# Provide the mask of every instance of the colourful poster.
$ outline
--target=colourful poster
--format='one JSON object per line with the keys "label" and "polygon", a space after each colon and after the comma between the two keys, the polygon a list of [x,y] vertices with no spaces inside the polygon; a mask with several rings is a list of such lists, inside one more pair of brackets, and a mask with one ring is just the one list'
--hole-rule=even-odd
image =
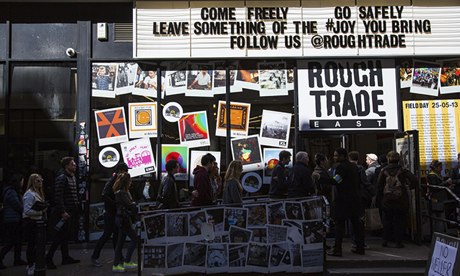
{"label": "colourful poster", "polygon": [[[250,110],[251,104],[247,103],[234,102],[230,102],[230,133],[231,137],[244,137],[248,135],[249,122]],[[218,101],[218,110],[216,124],[217,122],[216,131],[216,136],[220,136],[225,137],[227,136],[227,112],[226,101]]]}
{"label": "colourful poster", "polygon": [[208,146],[210,146],[210,143],[208,127],[206,111],[198,111],[200,112],[184,113],[178,122],[180,141],[181,144],[186,145],[190,148]]}
{"label": "colourful poster", "polygon": [[166,164],[169,160],[173,159],[178,161],[180,167],[178,173],[174,175],[177,180],[188,180],[188,147],[184,145],[164,144],[162,147],[161,163],[162,165],[162,173],[166,175]]}
{"label": "colourful poster", "polygon": [[[264,148],[263,152],[264,162],[263,183],[266,184],[270,184],[271,179],[273,170],[278,163],[279,159],[279,153],[284,150],[290,152],[292,157],[293,153],[293,149],[289,149],[269,148]],[[286,166],[291,167],[292,165],[292,161]]]}
{"label": "colourful poster", "polygon": [[96,126],[98,137],[99,146],[104,146],[123,142],[128,141],[128,137],[127,132],[125,115],[123,107],[117,107],[103,110],[95,111]]}
{"label": "colourful poster", "polygon": [[139,103],[129,103],[128,107],[129,111],[129,134],[130,138],[157,137],[157,102],[141,102]]}
{"label": "colourful poster", "polygon": [[231,140],[231,147],[233,156],[233,160],[238,160],[242,161],[243,165],[243,172],[254,171],[263,169],[263,165],[262,152],[260,147],[258,135],[254,135],[244,138],[235,138]]}
{"label": "colourful poster", "polygon": [[144,138],[140,139],[134,140],[121,144],[122,153],[124,161],[128,166],[130,168],[128,172],[132,175],[130,176],[133,177],[149,173],[152,173],[156,170],[155,165],[155,157],[153,153],[149,138]]}

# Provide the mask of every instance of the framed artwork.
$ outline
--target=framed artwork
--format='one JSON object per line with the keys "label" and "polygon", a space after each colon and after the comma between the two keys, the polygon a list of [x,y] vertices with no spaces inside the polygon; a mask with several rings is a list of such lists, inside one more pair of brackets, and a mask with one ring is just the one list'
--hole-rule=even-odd
{"label": "framed artwork", "polygon": [[186,145],[190,148],[208,146],[210,146],[209,130],[206,111],[197,111],[199,112],[184,113],[178,122],[180,142],[181,144]]}
{"label": "framed artwork", "polygon": [[260,130],[260,141],[261,145],[276,147],[287,148],[289,140],[290,129],[291,121],[292,114],[288,113],[274,111],[268,110],[262,110],[262,120]]}
{"label": "framed artwork", "polygon": [[129,115],[129,135],[131,139],[135,138],[152,137],[157,137],[157,102],[143,102],[141,103],[128,103]]}
{"label": "framed artwork", "polygon": [[232,152],[233,160],[238,160],[242,162],[243,166],[243,172],[254,171],[263,169],[263,163],[261,147],[260,147],[258,135],[253,135],[243,138],[235,138],[231,139],[231,148]]}
{"label": "framed artwork", "polygon": [[122,150],[123,159],[130,169],[128,171],[132,177],[134,177],[150,173],[156,171],[155,161],[155,157],[153,153],[149,138],[143,138],[134,140],[123,143],[120,145]]}
{"label": "framed artwork", "polygon": [[166,174],[166,164],[169,160],[173,159],[178,161],[180,167],[178,173],[174,175],[177,180],[188,180],[188,147],[183,145],[167,144],[162,144],[162,174]]}
{"label": "framed artwork", "polygon": [[123,107],[117,107],[108,109],[95,111],[96,127],[98,138],[99,146],[104,146],[128,141],[128,136],[126,124],[126,119]]}
{"label": "framed artwork", "polygon": [[118,64],[114,63],[92,63],[92,97],[115,98],[116,94],[115,93],[115,81],[117,72]]}
{"label": "framed artwork", "polygon": [[[248,103],[230,102],[230,132],[231,137],[246,137],[248,133],[249,123],[250,109],[251,105]],[[218,101],[218,110],[216,124],[216,136],[226,137],[227,135],[226,131],[227,125],[227,120],[226,116],[227,109],[225,101]]]}

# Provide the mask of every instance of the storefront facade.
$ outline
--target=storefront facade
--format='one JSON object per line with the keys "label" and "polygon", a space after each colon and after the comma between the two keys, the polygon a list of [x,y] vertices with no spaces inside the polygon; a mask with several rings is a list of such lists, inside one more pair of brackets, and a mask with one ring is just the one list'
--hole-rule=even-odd
{"label": "storefront facade", "polygon": [[[251,150],[252,160],[247,161],[246,172],[258,175],[263,183],[257,194],[267,193],[269,175],[263,169],[280,149],[305,150],[312,156],[317,152],[330,156],[338,146],[360,151],[363,161],[366,152],[381,154],[393,149],[393,134],[416,127],[430,135],[430,131],[420,122],[409,125],[411,110],[417,114],[418,101],[429,101],[428,119],[439,113],[440,119],[450,117],[451,131],[435,141],[446,147],[426,154],[426,159],[442,159],[452,162],[452,156],[439,154],[444,151],[455,152],[460,150],[459,115],[460,82],[455,77],[451,85],[418,80],[410,77],[417,68],[438,68],[437,78],[441,80],[443,63],[454,69],[460,56],[458,30],[460,23],[457,15],[460,8],[455,1],[432,3],[428,1],[398,1],[390,6],[380,6],[370,1],[283,1],[281,7],[279,1],[141,1],[118,3],[106,2],[94,3],[1,3],[0,38],[0,71],[2,84],[0,94],[0,133],[2,180],[14,172],[29,173],[39,171],[50,188],[62,156],[75,156],[79,161],[80,195],[85,211],[79,230],[79,240],[91,239],[103,184],[113,171],[112,164],[122,160],[135,163],[137,157],[128,155],[131,149],[146,147],[153,163],[137,170],[135,197],[142,201],[154,200],[156,181],[166,160],[177,153],[184,159],[179,183],[188,188],[195,160],[204,151],[214,152],[222,170],[241,152]],[[123,121],[121,131],[112,118],[121,112]],[[192,118],[192,122],[173,116],[179,110]],[[99,123],[104,115],[109,122],[106,128]],[[125,143],[142,137],[146,143]],[[157,88],[151,88],[147,76]],[[204,125],[195,127],[196,119]],[[152,186],[145,190],[146,182]]]}

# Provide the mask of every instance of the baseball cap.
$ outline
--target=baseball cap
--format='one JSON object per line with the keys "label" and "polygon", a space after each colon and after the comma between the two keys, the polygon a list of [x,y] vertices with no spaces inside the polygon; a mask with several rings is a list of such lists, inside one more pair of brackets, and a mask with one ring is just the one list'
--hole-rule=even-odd
{"label": "baseball cap", "polygon": [[367,155],[366,153],[366,157],[374,161],[378,160],[378,159],[377,155],[372,153],[368,153]]}
{"label": "baseball cap", "polygon": [[115,169],[116,172],[124,171],[128,171],[130,169],[126,163],[122,162],[118,164],[117,165]]}

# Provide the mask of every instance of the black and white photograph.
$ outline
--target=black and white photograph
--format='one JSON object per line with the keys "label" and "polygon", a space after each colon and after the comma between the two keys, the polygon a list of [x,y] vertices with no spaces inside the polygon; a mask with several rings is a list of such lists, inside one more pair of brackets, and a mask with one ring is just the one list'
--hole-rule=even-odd
{"label": "black and white photograph", "polygon": [[301,200],[302,207],[303,219],[305,220],[309,220],[322,219],[323,214],[323,210],[322,209],[324,204],[322,199],[321,197],[317,197],[315,198],[310,199],[302,201]]}
{"label": "black and white photograph", "polygon": [[207,265],[206,274],[227,272],[228,266],[228,244],[221,244],[215,243],[213,244],[209,244],[207,250]]}
{"label": "black and white photograph", "polygon": [[263,243],[267,243],[267,228],[264,226],[260,226],[258,227],[254,227],[248,228],[252,231],[252,235],[251,240],[253,242]]}
{"label": "black and white photograph", "polygon": [[288,243],[284,242],[285,243],[276,243],[271,245],[270,258],[270,263],[269,261],[270,269],[270,273],[282,272],[283,271],[288,271],[291,266],[291,254],[290,252]]}
{"label": "black and white photograph", "polygon": [[303,214],[302,212],[301,203],[300,202],[290,201],[285,201],[284,203],[286,214],[287,219],[300,220],[304,219],[303,218]]}
{"label": "black and white photograph", "polygon": [[279,225],[271,225],[269,224],[265,227],[267,227],[267,242],[269,243],[286,242],[287,240],[288,227]]}
{"label": "black and white photograph", "polygon": [[247,209],[243,208],[227,208],[225,209],[224,218],[224,231],[228,231],[230,230],[230,226],[236,226],[241,228],[245,228],[247,227],[247,223],[248,215]]}
{"label": "black and white photograph", "polygon": [[302,244],[300,244],[288,243],[291,257],[291,262],[292,266],[290,270],[290,271],[295,272],[301,272],[302,270]]}
{"label": "black and white photograph", "polygon": [[145,245],[144,248],[144,258],[143,267],[146,268],[152,268],[156,270],[154,271],[162,271],[164,272],[166,268],[166,246],[162,245]]}
{"label": "black and white photograph", "polygon": [[[141,67],[138,67],[135,78],[135,83],[134,88],[132,94],[134,95],[145,96],[153,98],[157,98],[157,86],[158,88],[157,79],[157,70],[155,69],[143,71]],[[161,92],[161,96],[163,99],[166,87],[165,71],[161,71],[161,87],[160,85]]]}
{"label": "black and white photograph", "polygon": [[253,243],[249,243],[248,249],[247,262],[248,272],[250,271],[258,273],[268,273],[269,262],[270,252],[270,245],[266,244]]}
{"label": "black and white photograph", "polygon": [[[188,236],[188,214],[184,213],[166,213],[166,236],[169,238],[173,237],[173,239],[168,240],[176,242],[181,241],[185,241]],[[181,237],[186,238],[184,239],[180,239]]]}
{"label": "black and white photograph", "polygon": [[214,76],[213,71],[214,67],[213,64],[205,63],[187,63],[187,72],[186,79],[187,85],[186,96],[199,97],[214,97],[213,88],[213,78]]}
{"label": "black and white photograph", "polygon": [[207,222],[212,224],[214,228],[214,232],[217,234],[222,234],[224,231],[224,208],[209,208],[211,209],[206,209],[206,216]]}
{"label": "black and white photograph", "polygon": [[251,241],[251,239],[252,231],[248,229],[243,228],[234,226],[230,226],[229,235],[230,243],[247,243]]}
{"label": "black and white photograph", "polygon": [[246,267],[246,261],[248,248],[248,244],[230,244],[228,245],[229,249],[229,266],[228,271],[231,272],[245,272],[246,270],[245,265]]}
{"label": "black and white photograph", "polygon": [[118,66],[118,70],[116,76],[116,82],[115,91],[116,95],[119,95],[131,93],[133,91],[134,87],[138,64],[133,62],[128,62],[124,63],[119,63]]}
{"label": "black and white photograph", "polygon": [[292,114],[288,113],[274,111],[268,110],[262,110],[262,120],[260,130],[260,136],[259,140],[261,145],[277,147],[283,148],[287,148],[289,140],[290,129],[291,121]]}
{"label": "black and white photograph", "polygon": [[115,82],[117,71],[117,67],[118,67],[116,63],[92,63],[92,71],[91,75],[92,77],[92,97],[115,98],[116,95],[115,90]]}
{"label": "black and white photograph", "polygon": [[414,60],[414,70],[412,76],[412,81],[410,89],[410,93],[426,95],[431,96],[438,96],[439,84],[439,80],[441,68],[441,64],[437,63],[419,60]]}
{"label": "black and white photograph", "polygon": [[267,223],[267,214],[266,209],[267,211],[266,204],[264,203],[260,203],[256,204],[251,204],[243,205],[243,207],[248,209],[248,223],[247,227],[265,226]]}
{"label": "black and white photograph", "polygon": [[288,96],[288,91],[287,84],[288,76],[285,62],[267,62],[265,63],[259,63],[258,65],[259,71],[260,97],[281,96]]}
{"label": "black and white photograph", "polygon": [[201,225],[206,222],[206,215],[205,211],[199,211],[197,212],[193,212],[189,213],[189,236],[192,237],[196,237],[201,240]]}
{"label": "black and white photograph", "polygon": [[302,246],[302,268],[303,266],[302,272],[305,273],[315,273],[322,272],[323,270],[324,259],[323,254],[324,254],[323,250],[324,250],[321,243],[316,243],[318,244],[310,244]]}
{"label": "black and white photograph", "polygon": [[287,218],[286,217],[286,213],[284,209],[283,202],[275,202],[277,203],[267,204],[267,216],[268,224],[278,225],[282,225],[282,220]]}
{"label": "black and white photograph", "polygon": [[325,234],[324,230],[324,226],[322,220],[310,220],[308,221],[304,221],[302,224],[302,228],[304,240],[304,244],[321,243],[323,242],[323,239]]}
{"label": "black and white photograph", "polygon": [[167,264],[168,272],[172,272],[182,270],[183,260],[184,247],[184,243],[174,243],[176,244],[171,244],[167,245]]}
{"label": "black and white photograph", "polygon": [[200,243],[185,243],[184,252],[184,256],[183,271],[205,273],[206,267],[207,245]]}
{"label": "black and white photograph", "polygon": [[169,62],[168,67],[166,74],[166,96],[181,94],[185,93],[187,89],[186,75],[187,73],[186,69],[187,67],[187,61],[178,61],[176,62]]}
{"label": "black and white photograph", "polygon": [[154,214],[156,215],[144,216],[143,219],[144,225],[146,230],[148,242],[155,242],[164,241],[166,224],[165,223],[165,214]]}
{"label": "black and white photograph", "polygon": [[304,241],[303,232],[302,226],[303,220],[290,220],[284,219],[282,225],[288,227],[287,234],[287,241],[293,243],[303,244]]}
{"label": "black and white photograph", "polygon": [[[225,94],[226,92],[226,63],[221,61],[214,63],[214,68],[213,75],[214,73],[213,82],[214,80],[213,89],[214,95],[219,94]],[[235,86],[235,82],[237,73],[237,68],[236,64],[230,64],[229,66],[230,80],[229,78],[230,86],[230,92],[242,92],[242,89],[237,86]]]}

